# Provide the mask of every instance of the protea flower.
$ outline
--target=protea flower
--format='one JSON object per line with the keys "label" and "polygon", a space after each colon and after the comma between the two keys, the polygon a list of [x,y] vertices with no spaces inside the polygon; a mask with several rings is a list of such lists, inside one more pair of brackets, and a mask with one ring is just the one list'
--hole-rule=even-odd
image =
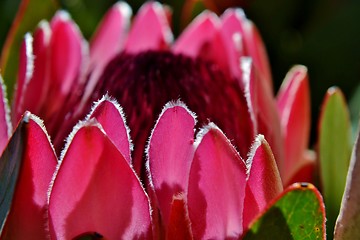
{"label": "protea flower", "polygon": [[[197,114],[200,126],[210,121],[215,122],[231,140],[242,156],[246,155],[256,135],[260,133],[265,135],[273,150],[285,183],[290,177],[284,174],[294,175],[285,164],[284,138],[288,135],[300,140],[301,144],[293,144],[287,139],[286,143],[300,150],[290,150],[295,157],[301,156],[307,144],[309,121],[309,106],[306,70],[298,67],[290,73],[288,85],[279,98],[279,110],[284,113],[283,121],[290,117],[301,116],[303,120],[297,128],[303,136],[287,133],[295,128],[283,122],[285,137],[281,132],[281,123],[272,90],[270,69],[263,44],[255,27],[238,8],[229,10],[220,18],[209,12],[205,12],[196,19],[173,44],[167,9],[157,3],[147,3],[141,8],[129,30],[131,10],[126,3],[118,3],[110,10],[99,27],[88,47],[76,26],[65,12],[59,12],[49,24],[42,22],[34,34],[34,40],[29,34],[25,38],[22,49],[18,86],[15,95],[12,114],[13,124],[17,123],[24,111],[28,110],[42,118],[54,142],[55,148],[59,153],[63,145],[63,140],[77,121],[85,116],[92,103],[107,93],[115,97],[124,108],[134,144],[133,163],[136,172],[144,174],[144,149],[152,127],[163,106],[169,101],[181,99]],[[291,97],[300,95],[300,99],[288,99],[287,91],[296,91]],[[301,113],[293,108],[291,104],[303,109]],[[286,156],[292,162],[293,156]]]}
{"label": "protea flower", "polygon": [[[297,66],[289,72],[277,99],[274,98],[270,70],[264,47],[256,28],[239,9],[230,9],[220,17],[206,11],[193,21],[177,40],[173,41],[169,25],[169,13],[167,8],[156,2],[149,2],[143,6],[130,24],[131,11],[127,3],[118,3],[107,13],[90,43],[90,48],[66,12],[58,12],[50,23],[42,22],[33,35],[27,34],[22,45],[18,81],[11,113],[12,124],[18,125],[3,155],[5,167],[9,165],[15,178],[19,175],[16,186],[5,185],[16,192],[5,195],[11,200],[11,206],[1,235],[1,239],[44,239],[49,236],[53,239],[69,239],[87,237],[114,239],[150,239],[154,238],[205,239],[241,238],[251,222],[273,202],[294,179],[311,180],[313,162],[304,156],[307,146],[309,127],[309,99],[306,67]],[[317,192],[320,214],[325,222],[321,197]],[[7,114],[3,107],[0,120],[5,124]],[[2,123],[5,134],[11,128]],[[43,125],[33,113],[45,120]],[[19,160],[19,165],[12,165],[12,161]],[[3,137],[4,146],[9,137]],[[18,155],[13,154],[14,149],[18,149]],[[64,147],[63,141],[69,134]],[[323,228],[320,236],[324,237]]]}

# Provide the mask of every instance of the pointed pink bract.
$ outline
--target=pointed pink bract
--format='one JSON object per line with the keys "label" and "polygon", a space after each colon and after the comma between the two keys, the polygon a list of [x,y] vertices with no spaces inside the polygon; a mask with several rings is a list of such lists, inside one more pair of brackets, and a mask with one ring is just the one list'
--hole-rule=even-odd
{"label": "pointed pink bract", "polygon": [[12,120],[13,125],[16,126],[22,115],[24,110],[24,101],[23,96],[29,82],[32,77],[33,73],[34,66],[33,61],[34,58],[32,45],[33,39],[30,34],[26,34],[22,42],[20,49],[19,64],[17,84],[16,89],[14,95],[13,105]]}
{"label": "pointed pink bract", "polygon": [[132,146],[130,141],[129,130],[125,122],[125,118],[122,109],[116,101],[111,99],[108,96],[104,96],[100,101],[96,103],[91,113],[87,118],[87,120],[94,118],[100,123],[107,136],[114,144],[122,154],[129,164],[131,164],[131,152]]}
{"label": "pointed pink bract", "polygon": [[49,206],[50,232],[52,238],[70,239],[88,232],[96,232],[108,239],[126,239],[151,238],[151,224],[149,204],[149,200],[136,175],[122,155],[102,131],[94,124],[90,122],[80,124],[72,135],[73,137],[67,148],[56,176],[50,193]]}
{"label": "pointed pink bract", "polygon": [[67,12],[60,11],[51,21],[52,36],[49,45],[49,66],[51,85],[47,97],[48,101],[46,106],[44,118],[48,119],[58,112],[65,103],[70,92],[76,85],[79,79],[82,67],[83,55],[83,39],[81,34],[75,23],[71,21],[70,17]]}
{"label": "pointed pink bract", "polygon": [[244,205],[243,222],[244,229],[248,227],[250,222],[261,212],[265,209],[269,202],[278,196],[283,190],[282,182],[280,176],[275,160],[270,147],[262,135],[256,136],[256,138],[251,150],[247,164],[249,173],[247,182]]}
{"label": "pointed pink bract", "polygon": [[162,5],[157,2],[151,2],[151,1],[144,4],[136,15],[134,20],[125,45],[125,51],[131,53],[137,53],[142,51],[151,50],[167,50],[169,46],[172,41],[172,34],[167,17],[167,13],[165,9]]}
{"label": "pointed pink bract", "polygon": [[24,111],[29,111],[34,113],[39,114],[41,107],[45,104],[47,91],[50,85],[50,81],[48,77],[49,73],[48,64],[48,48],[51,35],[51,30],[47,22],[44,21],[39,24],[39,26],[34,33],[33,40],[34,67],[32,77],[26,86],[21,97],[21,101],[23,104],[15,106],[16,111],[18,111],[18,114],[23,114]]}
{"label": "pointed pink bract", "polygon": [[168,225],[173,197],[179,193],[187,191],[188,178],[190,169],[190,165],[192,161],[194,153],[194,135],[195,117],[182,103],[168,104],[165,107],[158,120],[150,138],[147,154],[148,154],[148,167],[150,179],[155,191],[160,210],[165,227]]}
{"label": "pointed pink bract", "polygon": [[218,29],[219,22],[217,16],[210,12],[204,12],[196,18],[185,30],[175,42],[172,51],[176,54],[183,54],[187,56],[195,58],[199,56],[207,55],[211,46],[213,39],[217,33]]}
{"label": "pointed pink bract", "polygon": [[238,72],[236,64],[241,56],[247,56],[252,58],[255,67],[263,79],[263,84],[271,93],[273,89],[270,67],[265,47],[260,35],[256,27],[251,21],[247,19],[243,11],[239,9],[229,9],[222,15],[222,26],[221,30],[229,56],[233,60],[229,61],[233,64],[231,67],[233,73],[237,76]]}
{"label": "pointed pink bract", "polygon": [[108,62],[117,54],[123,50],[129,27],[130,27],[130,20],[132,13],[130,6],[124,2],[118,2],[107,12],[94,35],[90,44],[90,58],[89,69],[91,72],[90,78],[87,84],[83,95],[82,104],[88,100],[93,91],[95,86]]}
{"label": "pointed pink bract", "polygon": [[246,180],[246,168],[244,162],[224,134],[215,125],[211,124],[201,131],[197,141],[200,141],[194,157],[190,172],[188,192],[187,198],[189,215],[194,239],[216,239],[237,238],[243,233],[242,223],[243,203],[244,203]]}
{"label": "pointed pink bract", "polygon": [[39,119],[29,113],[26,113],[27,122],[26,131],[26,138],[23,144],[25,145],[22,165],[20,170],[15,192],[9,214],[2,232],[1,239],[37,239],[47,239],[48,233],[45,227],[47,220],[45,217],[47,205],[47,191],[57,164],[57,158],[46,133]]}
{"label": "pointed pink bract", "polygon": [[284,176],[284,182],[286,185],[291,184],[290,179],[295,172],[303,163],[303,160],[305,152],[308,147],[308,143],[310,134],[310,98],[308,78],[306,67],[298,65],[292,68],[287,75],[277,97],[277,106],[279,111],[283,133],[285,140],[285,154],[286,160],[284,163],[284,170],[286,174]]}
{"label": "pointed pink bract", "polygon": [[281,176],[284,174],[284,148],[283,137],[281,133],[281,128],[279,116],[275,100],[272,94],[259,76],[253,63],[250,58],[245,57],[241,59],[246,96],[249,108],[251,111],[255,128],[255,134],[263,134],[269,143],[274,154]]}
{"label": "pointed pink bract", "polygon": [[238,79],[242,79],[241,72],[240,63],[240,59],[244,54],[244,45],[243,40],[244,42],[243,31],[241,21],[242,18],[245,18],[243,11],[239,9],[234,10],[229,10],[225,12],[222,16],[221,21],[222,19],[222,24],[220,29],[220,33],[222,38],[224,42],[225,49],[229,63],[229,68],[232,76]]}
{"label": "pointed pink bract", "polygon": [[104,68],[106,64],[111,58],[122,50],[127,34],[128,29],[130,25],[130,19],[132,14],[132,10],[128,4],[124,2],[118,2],[107,12],[102,21],[98,27],[92,39],[90,47],[90,66],[98,68],[97,64]]}

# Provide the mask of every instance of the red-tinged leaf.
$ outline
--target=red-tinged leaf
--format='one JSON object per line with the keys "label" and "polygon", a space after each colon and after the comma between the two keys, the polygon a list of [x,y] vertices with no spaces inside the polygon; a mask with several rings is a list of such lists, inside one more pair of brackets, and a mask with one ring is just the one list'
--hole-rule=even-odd
{"label": "red-tinged leaf", "polygon": [[126,39],[125,50],[126,52],[135,53],[148,50],[167,50],[172,42],[173,38],[172,34],[167,17],[167,13],[165,9],[162,5],[157,2],[149,2],[144,4],[136,15],[133,23],[127,40]]}
{"label": "red-tinged leaf", "polygon": [[11,205],[17,181],[23,158],[24,150],[24,143],[26,136],[26,126],[29,119],[25,116],[19,123],[14,133],[10,139],[9,142],[1,156],[0,161],[0,225],[3,226],[6,217]]}
{"label": "red-tinged leaf", "polygon": [[245,192],[246,180],[246,169],[245,164],[229,141],[225,136],[214,124],[210,124],[198,134],[197,140],[198,146],[191,166],[187,199],[188,205],[189,216],[194,239],[216,239],[237,238],[243,233],[242,222],[242,216]]}
{"label": "red-tinged leaf", "polygon": [[77,125],[69,138],[58,171],[55,176],[54,182],[50,191],[49,206],[50,236],[54,239],[71,239],[85,233],[96,232],[106,239],[151,239],[151,224],[149,202],[148,198],[138,178],[128,163],[116,147],[94,122],[84,122]]}
{"label": "red-tinged leaf", "polygon": [[255,134],[261,134],[265,136],[274,154],[282,179],[285,174],[284,169],[284,145],[281,133],[281,126],[275,100],[271,92],[263,82],[261,77],[256,70],[255,66],[250,58],[244,57],[241,60],[241,65],[243,73],[243,78],[245,89],[245,95],[252,117],[253,123],[255,127]]}
{"label": "red-tinged leaf", "polygon": [[167,227],[169,221],[172,201],[173,197],[182,192],[186,192],[187,188],[190,167],[194,154],[194,127],[196,123],[195,117],[182,102],[168,103],[164,108],[151,135],[147,151],[148,163],[148,168],[150,180],[155,192],[163,223]]}
{"label": "red-tinged leaf", "polygon": [[323,103],[321,111],[319,126],[319,151],[318,149],[320,164],[320,178],[322,185],[327,214],[328,222],[327,221],[328,230],[327,234],[331,237],[334,229],[336,219],[338,215],[345,186],[351,152],[351,146],[350,142],[351,136],[351,128],[348,109],[342,92],[337,88],[332,88],[328,90]]}
{"label": "red-tinged leaf", "polygon": [[282,129],[285,141],[285,156],[286,160],[284,163],[284,181],[285,185],[291,184],[290,180],[298,169],[302,163],[303,156],[308,146],[310,133],[310,98],[308,78],[306,67],[298,65],[293,67],[288,73],[281,87],[277,97],[277,106],[279,111]]}
{"label": "red-tinged leaf", "polygon": [[193,238],[190,225],[190,221],[185,200],[185,196],[184,195],[174,196],[171,206],[171,209],[169,219],[169,226],[168,224],[166,239],[171,240],[192,240]]}
{"label": "red-tinged leaf", "polygon": [[347,175],[345,191],[342,200],[339,217],[338,216],[335,228],[334,239],[336,240],[355,239],[359,238],[360,234],[359,223],[360,225],[360,204],[359,206],[360,198],[360,133],[359,131],[352,153],[349,170]]}
{"label": "red-tinged leaf", "polygon": [[4,240],[7,239],[47,239],[48,233],[45,227],[48,220],[45,218],[47,206],[47,191],[57,164],[57,158],[42,123],[38,118],[28,113],[26,114],[25,137],[23,142],[24,150],[21,165],[11,207],[6,220],[0,239]]}
{"label": "red-tinged leaf", "polygon": [[105,95],[102,99],[96,102],[91,112],[86,119],[87,120],[94,118],[100,123],[103,129],[108,137],[114,144],[122,154],[129,164],[131,164],[131,151],[133,147],[131,143],[130,137],[129,130],[126,124],[125,117],[122,109],[116,101]]}
{"label": "red-tinged leaf", "polygon": [[187,56],[195,58],[199,56],[205,55],[206,56],[209,52],[209,46],[212,41],[218,30],[219,20],[215,14],[205,11],[196,18],[192,22],[184,31],[179,37],[176,41],[173,46],[173,52],[177,54],[183,54]]}
{"label": "red-tinged leaf", "polygon": [[32,31],[36,26],[42,19],[48,19],[52,16],[55,11],[57,7],[56,1],[50,0],[22,0],[19,9],[6,40],[5,44],[2,51],[1,58],[1,62],[0,66],[6,84],[8,88],[8,92],[9,98],[11,98],[13,89],[15,84],[19,60],[19,52],[20,44],[26,32]]}
{"label": "red-tinged leaf", "polygon": [[297,183],[289,187],[271,204],[268,207],[251,225],[248,231],[244,235],[242,239],[260,240],[265,239],[286,239],[303,240],[307,239],[311,240],[316,239],[326,240],[325,220],[326,222],[325,211],[322,196],[314,186],[310,184],[299,184]]}
{"label": "red-tinged leaf", "polygon": [[243,223],[244,229],[246,229],[251,221],[261,212],[265,209],[269,202],[276,198],[283,190],[282,182],[280,176],[275,160],[270,147],[262,135],[257,136],[253,145],[252,146],[247,163],[249,173],[246,188],[244,204]]}
{"label": "red-tinged leaf", "polygon": [[10,136],[12,132],[12,124],[11,124],[9,111],[8,102],[6,96],[6,92],[2,77],[0,76],[0,126],[0,157],[3,152],[5,148],[8,143]]}

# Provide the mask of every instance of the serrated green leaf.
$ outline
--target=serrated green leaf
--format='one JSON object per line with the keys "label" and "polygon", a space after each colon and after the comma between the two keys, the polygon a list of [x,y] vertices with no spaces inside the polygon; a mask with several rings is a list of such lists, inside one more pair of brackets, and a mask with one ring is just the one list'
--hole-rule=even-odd
{"label": "serrated green leaf", "polygon": [[285,190],[273,204],[256,220],[253,223],[245,234],[243,239],[249,239],[253,240],[260,239],[270,239],[285,240],[292,239],[297,240],[312,239],[325,239],[325,213],[324,206],[321,195],[313,185],[309,184],[294,184]]}
{"label": "serrated green leaf", "polygon": [[2,50],[0,67],[5,83],[7,87],[7,96],[11,99],[13,90],[16,80],[19,58],[19,51],[22,39],[26,32],[30,32],[34,30],[37,24],[43,19],[49,19],[54,13],[57,8],[57,5],[54,0],[22,0],[17,14],[13,23]]}
{"label": "serrated green leaf", "polygon": [[24,147],[23,143],[25,136],[25,132],[26,122],[22,120],[15,131],[3,153],[0,159],[0,226],[2,226],[6,218],[8,212],[10,208],[18,177],[19,171],[21,166]]}
{"label": "serrated green leaf", "polygon": [[323,192],[327,216],[328,220],[327,224],[328,228],[328,237],[332,238],[335,222],[338,215],[345,186],[346,178],[350,159],[351,149],[351,129],[349,112],[343,95],[339,88],[332,88],[328,90],[323,103],[319,126],[319,148],[320,170],[320,176],[323,188]]}
{"label": "serrated green leaf", "polygon": [[348,176],[347,176],[345,193],[344,193],[341,205],[340,213],[336,223],[334,239],[337,240],[344,240],[359,239],[360,235],[360,204],[359,206],[360,198],[360,132],[358,132],[357,139],[353,149],[349,170]]}

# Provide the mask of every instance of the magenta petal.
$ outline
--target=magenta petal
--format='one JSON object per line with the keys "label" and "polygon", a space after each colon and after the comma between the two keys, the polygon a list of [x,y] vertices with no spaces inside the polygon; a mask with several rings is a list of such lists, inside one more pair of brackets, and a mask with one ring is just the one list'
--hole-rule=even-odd
{"label": "magenta petal", "polygon": [[256,69],[251,59],[244,56],[241,60],[241,64],[243,73],[243,77],[248,104],[254,123],[257,134],[263,134],[269,143],[276,159],[281,176],[284,174],[284,145],[280,122],[279,115],[276,105],[276,102],[271,92],[263,82]]}
{"label": "magenta petal", "polygon": [[259,72],[265,83],[267,88],[272,92],[272,80],[269,62],[264,44],[256,27],[251,21],[247,19],[244,13],[241,9],[229,9],[223,14],[222,19],[222,26],[221,31],[227,43],[225,45],[228,49],[231,60],[233,73],[237,75],[238,70],[236,65],[238,60],[241,56],[247,56],[252,58],[256,68]]}
{"label": "magenta petal", "polygon": [[205,55],[209,53],[209,47],[211,47],[211,44],[218,31],[219,22],[218,17],[214,14],[210,12],[205,11],[194,20],[192,22],[179,37],[174,44],[173,48],[173,52],[179,54],[183,54],[195,58],[201,55]]}
{"label": "magenta petal", "polygon": [[150,138],[149,145],[147,150],[148,158],[148,169],[151,182],[154,188],[165,227],[168,225],[170,215],[171,205],[173,197],[181,192],[185,192],[187,188],[188,179],[190,168],[194,153],[194,127],[196,122],[195,117],[180,101],[176,103],[168,103],[162,111]]}
{"label": "magenta petal", "polygon": [[54,180],[53,186],[50,192],[49,205],[50,233],[52,239],[71,239],[82,234],[90,232],[96,232],[102,235],[106,239],[126,239],[151,238],[151,225],[149,200],[138,178],[123,156],[95,122],[85,122],[78,125],[70,136],[58,171]]}
{"label": "magenta petal", "polygon": [[124,42],[126,38],[127,32],[130,25],[130,20],[132,13],[130,6],[124,2],[118,2],[109,10],[103,19],[92,39],[90,49],[90,66],[94,66],[100,64],[103,68],[108,61],[122,49]]}
{"label": "magenta petal", "polygon": [[0,125],[0,154],[2,154],[4,150],[8,143],[8,141],[12,132],[12,125],[10,119],[8,103],[6,96],[5,86],[2,78],[0,74]]}
{"label": "magenta petal", "polygon": [[95,118],[101,125],[106,134],[122,154],[129,164],[131,163],[131,151],[133,147],[130,140],[129,130],[126,124],[124,114],[122,109],[116,101],[105,95],[102,99],[96,102],[90,114],[87,119]]}
{"label": "magenta petal", "polygon": [[310,98],[308,78],[306,67],[298,65],[292,68],[287,75],[277,97],[277,106],[279,111],[283,133],[285,138],[285,153],[286,159],[284,168],[285,171],[284,182],[290,185],[289,179],[293,177],[294,172],[302,163],[303,156],[308,146],[308,141],[310,133]]}
{"label": "magenta petal", "polygon": [[33,40],[32,36],[28,32],[23,39],[20,50],[18,77],[16,88],[14,95],[13,105],[12,120],[14,127],[20,119],[24,111],[24,97],[23,99],[24,92],[29,82],[33,75],[34,65],[34,60],[32,44]]}
{"label": "magenta petal", "polygon": [[233,77],[240,79],[242,78],[241,73],[240,63],[240,59],[244,54],[244,42],[243,44],[244,39],[243,34],[242,19],[245,18],[244,12],[240,8],[235,10],[229,10],[225,12],[222,16],[222,24],[220,30],[221,35],[224,42],[225,50],[227,54],[229,62],[229,67]]}
{"label": "magenta petal", "polygon": [[167,11],[162,5],[157,2],[151,2],[151,1],[144,4],[136,15],[133,23],[127,40],[125,46],[125,51],[132,53],[137,53],[142,51],[151,50],[165,50],[169,48],[169,46],[173,39],[172,33],[169,24],[167,16]]}
{"label": "magenta petal", "polygon": [[70,18],[67,12],[61,11],[52,19],[51,24],[52,34],[49,47],[49,67],[51,83],[51,87],[49,90],[47,98],[48,102],[46,106],[46,120],[54,114],[62,107],[71,90],[73,90],[76,85],[79,78],[82,67],[83,54],[84,48],[83,44],[84,44],[82,36],[79,30],[75,24]]}
{"label": "magenta petal", "polygon": [[84,95],[85,95],[83,101],[87,100],[91,94],[95,86],[107,63],[117,54],[123,49],[128,29],[130,25],[130,19],[132,14],[132,10],[128,4],[124,2],[118,2],[109,10],[98,27],[92,39],[90,46],[90,60],[89,67],[92,72],[89,81],[88,81]]}
{"label": "magenta petal", "polygon": [[20,104],[16,108],[17,114],[22,114],[26,110],[30,111],[34,113],[39,114],[40,110],[44,103],[46,98],[47,91],[49,87],[50,82],[48,76],[49,73],[48,68],[48,47],[51,35],[51,30],[47,22],[44,21],[39,24],[39,26],[34,33],[33,40],[34,68],[32,77],[29,82],[25,85],[23,93],[21,97]]}
{"label": "magenta petal", "polygon": [[57,159],[46,132],[41,121],[33,115],[28,113],[25,117],[28,122],[26,128],[26,138],[23,143],[25,147],[23,158],[23,162],[20,170],[15,192],[10,210],[2,232],[1,239],[47,239],[48,233],[45,227],[47,221],[45,217],[47,205],[47,191],[57,164]]}
{"label": "magenta petal", "polygon": [[271,148],[262,135],[258,135],[255,140],[254,144],[252,146],[247,163],[249,171],[246,189],[243,218],[243,224],[244,228],[247,228],[250,222],[261,212],[265,209],[269,202],[278,196],[283,190],[282,182],[280,176]]}
{"label": "magenta petal", "polygon": [[190,172],[188,192],[188,209],[194,239],[216,239],[237,238],[243,233],[242,222],[242,218],[246,181],[246,168],[244,162],[226,137],[214,124],[211,124],[200,132],[197,141],[199,144],[194,157]]}

